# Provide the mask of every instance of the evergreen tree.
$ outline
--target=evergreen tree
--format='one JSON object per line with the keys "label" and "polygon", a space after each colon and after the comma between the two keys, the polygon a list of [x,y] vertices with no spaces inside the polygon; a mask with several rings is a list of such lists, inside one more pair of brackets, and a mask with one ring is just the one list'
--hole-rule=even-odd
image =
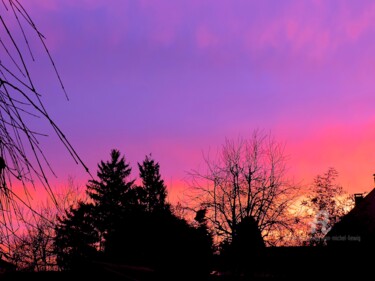
{"label": "evergreen tree", "polygon": [[94,220],[92,216],[92,211],[93,205],[89,204],[85,204],[81,202],[76,208],[72,208],[66,212],[66,216],[63,218],[58,218],[58,223],[55,229],[56,235],[54,241],[55,250],[57,257],[57,262],[60,268],[64,270],[70,270],[83,269],[85,264],[87,264],[92,260],[96,258],[98,253],[97,246],[99,239],[98,233],[94,226]]}
{"label": "evergreen tree", "polygon": [[109,234],[113,232],[116,227],[125,222],[128,215],[137,203],[137,194],[133,187],[134,181],[127,180],[131,172],[131,169],[118,150],[111,150],[111,160],[106,162],[102,161],[98,165],[98,170],[97,175],[100,180],[90,180],[87,186],[87,193],[92,200],[91,204],[80,203],[77,208],[72,208],[67,212],[65,217],[61,219],[56,227],[55,249],[59,266],[63,269],[76,269],[75,265],[80,264],[80,267],[103,251],[106,240]]}
{"label": "evergreen tree", "polygon": [[185,220],[175,216],[166,200],[167,193],[165,184],[160,175],[159,164],[147,156],[142,164],[138,164],[142,181],[142,186],[134,187],[134,181],[127,180],[132,170],[117,150],[111,150],[111,161],[106,162],[100,161],[98,173],[99,180],[90,180],[87,186],[87,193],[92,200],[92,204],[82,204],[68,212],[66,218],[62,220],[56,229],[55,245],[59,264],[63,269],[77,269],[76,265],[80,264],[80,268],[91,260],[100,258],[101,260],[152,267],[163,276],[178,277],[182,272],[190,277],[207,274],[212,248],[212,238],[207,228],[204,211],[197,214],[197,227],[192,226]]}
{"label": "evergreen tree", "polygon": [[150,156],[146,156],[146,157],[142,164],[138,164],[139,169],[140,173],[140,177],[142,180],[142,185],[143,191],[141,200],[145,207],[147,212],[151,212],[159,210],[164,210],[169,209],[169,205],[166,201],[167,193],[166,187],[162,179],[159,171],[160,169],[159,163],[155,162]]}
{"label": "evergreen tree", "polygon": [[87,186],[87,193],[93,201],[95,216],[96,220],[96,224],[101,234],[102,238],[113,228],[114,219],[120,219],[124,212],[136,203],[135,193],[133,189],[134,180],[128,180],[131,170],[128,163],[126,163],[125,158],[121,156],[119,151],[115,149],[111,151],[111,160],[106,162],[102,161],[98,165],[98,170],[97,175],[100,180],[90,180]]}

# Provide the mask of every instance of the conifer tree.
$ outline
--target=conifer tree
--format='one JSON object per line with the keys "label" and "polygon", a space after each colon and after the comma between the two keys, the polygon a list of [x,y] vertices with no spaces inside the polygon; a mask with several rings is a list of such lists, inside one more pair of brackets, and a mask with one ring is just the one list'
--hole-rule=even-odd
{"label": "conifer tree", "polygon": [[94,220],[92,216],[92,211],[93,205],[80,202],[76,208],[72,208],[66,212],[66,217],[58,219],[58,223],[55,230],[56,233],[54,241],[55,250],[57,257],[57,263],[60,268],[64,270],[73,270],[83,268],[85,264],[94,259],[98,255],[97,246],[99,239],[98,233],[94,225]]}
{"label": "conifer tree", "polygon": [[133,188],[134,180],[127,180],[131,172],[129,165],[125,160],[125,157],[121,157],[120,152],[114,148],[111,152],[111,160],[106,162],[102,161],[98,165],[98,170],[97,175],[100,180],[90,180],[87,186],[87,193],[93,202],[97,226],[100,232],[105,235],[110,230],[114,218],[119,218],[130,206],[135,204],[136,200]]}
{"label": "conifer tree", "polygon": [[101,161],[98,165],[97,180],[89,180],[87,187],[87,193],[92,201],[91,205],[82,203],[75,208],[71,208],[67,213],[65,217],[60,219],[56,229],[55,247],[58,259],[59,266],[64,269],[74,269],[73,264],[89,262],[94,253],[98,254],[104,251],[106,239],[114,232],[115,228],[124,223],[129,214],[137,203],[136,193],[133,187],[134,180],[128,180],[131,170],[124,157],[121,157],[120,152],[115,149],[111,151],[111,158],[108,162]]}
{"label": "conifer tree", "polygon": [[169,209],[169,205],[166,201],[167,193],[166,187],[163,180],[161,179],[159,163],[155,162],[150,156],[146,156],[146,157],[142,164],[138,164],[139,169],[140,173],[140,177],[142,180],[143,195],[142,202],[145,205],[146,211],[151,212],[164,210]]}

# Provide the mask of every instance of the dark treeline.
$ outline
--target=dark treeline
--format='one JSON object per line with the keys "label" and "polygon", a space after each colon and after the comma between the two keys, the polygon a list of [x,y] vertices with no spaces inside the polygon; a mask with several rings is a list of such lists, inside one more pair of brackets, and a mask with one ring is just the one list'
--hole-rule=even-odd
{"label": "dark treeline", "polygon": [[[326,245],[327,231],[339,223],[344,215],[353,207],[353,201],[336,182],[338,174],[334,168],[317,177],[307,194],[300,194],[300,189],[286,178],[284,146],[269,136],[255,131],[251,140],[227,141],[217,159],[205,158],[206,170],[192,172],[194,190],[198,192],[193,198],[198,205],[190,209],[196,210],[194,222],[190,223],[174,211],[174,207],[167,202],[167,189],[160,174],[158,163],[148,155],[138,166],[141,185],[132,179],[130,166],[118,150],[112,150],[109,161],[101,161],[98,166],[97,179],[90,180],[86,186],[87,200],[72,203],[67,210],[63,204],[54,210],[47,208],[37,211],[29,203],[30,195],[26,183],[34,183],[34,178],[40,181],[48,193],[52,195],[44,169],[50,166],[37,140],[42,132],[31,131],[23,112],[41,118],[50,124],[61,142],[75,160],[88,170],[84,163],[64,135],[45,110],[38,88],[33,81],[28,62],[28,57],[22,53],[29,48],[29,34],[41,41],[64,92],[66,91],[41,34],[22,5],[17,1],[2,1],[1,25],[6,31],[1,64],[9,75],[0,74],[1,101],[0,133],[0,185],[2,189],[0,200],[2,215],[0,233],[0,279],[4,269],[29,271],[18,275],[22,280],[30,277],[29,272],[38,271],[49,280],[56,279],[56,272],[65,279],[81,276],[96,279],[102,272],[106,278],[113,271],[122,280],[144,280],[136,274],[152,272],[152,280],[182,280],[201,280],[212,271],[230,272],[230,281],[244,275],[253,277],[252,270],[258,268],[258,274],[266,264],[271,266],[265,270],[265,275],[278,268],[286,268],[290,279],[290,272],[296,271],[298,279],[307,272],[316,271],[320,278],[322,265],[332,266],[332,262],[347,251],[331,253],[332,249],[321,251]],[[361,209],[356,212],[335,230],[364,235],[370,242],[361,242],[361,251],[372,244],[373,228],[368,229],[367,216],[364,225],[354,219]],[[12,178],[19,180],[25,188],[25,201],[13,193]],[[265,246],[279,246],[288,244],[314,246],[286,250],[281,247],[265,251]],[[363,261],[357,248],[346,257],[356,257],[357,268],[362,270]],[[17,203],[30,210],[32,220],[28,219]],[[12,226],[17,219],[24,224],[22,234],[18,236],[19,225]],[[25,145],[30,147],[33,154],[26,153]],[[343,263],[339,267],[346,268],[353,265]],[[303,264],[312,265],[307,271]],[[15,280],[13,275],[9,275],[9,280]],[[357,271],[352,271],[358,280]],[[24,36],[16,36],[17,32]]]}
{"label": "dark treeline", "polygon": [[177,273],[186,276],[208,275],[212,262],[213,248],[213,240],[206,223],[204,209],[198,213],[194,224],[189,224],[186,220],[175,215],[171,206],[166,200],[167,196],[167,190],[159,171],[159,164],[148,155],[142,163],[138,165],[141,184],[137,185],[131,177],[131,169],[129,164],[118,150],[112,150],[110,160],[106,162],[102,161],[98,164],[97,180],[90,180],[87,185],[88,202],[79,202],[77,206],[72,206],[64,216],[58,218],[54,245],[57,256],[57,264],[63,271],[82,271],[89,270],[104,264],[118,264],[146,268],[164,276],[172,276]]}
{"label": "dark treeline", "polygon": [[[193,171],[192,195],[182,215],[180,207],[172,205],[167,199],[167,188],[161,176],[159,163],[149,155],[137,167],[139,180],[136,180],[130,165],[118,150],[112,150],[109,160],[98,163],[97,177],[88,181],[85,189],[86,197],[79,201],[70,189],[58,200],[60,207],[55,210],[42,208],[43,217],[21,237],[14,242],[7,259],[16,266],[19,271],[42,272],[59,270],[65,274],[112,274],[140,280],[157,279],[213,279],[225,276],[235,279],[245,276],[251,278],[260,274],[269,274],[284,258],[277,258],[279,254],[290,253],[268,251],[273,246],[326,246],[325,235],[352,207],[353,201],[336,181],[339,172],[332,168],[315,178],[308,191],[301,193],[300,189],[286,179],[282,147],[272,139],[255,134],[251,139],[234,142],[227,141],[217,159],[207,161],[205,172]],[[302,252],[293,252],[298,257]],[[273,266],[265,268],[268,263]]]}
{"label": "dark treeline", "polygon": [[97,177],[88,181],[85,189],[86,197],[81,200],[71,198],[71,190],[61,197],[58,212],[44,208],[41,213],[49,216],[48,220],[41,218],[39,223],[15,242],[8,259],[21,271],[46,271],[57,270],[67,273],[113,273],[126,276],[135,274],[134,279],[145,280],[138,275],[143,274],[170,279],[214,278],[228,274],[233,278],[257,275],[269,258],[266,246],[324,246],[326,230],[336,224],[352,205],[352,201],[336,182],[338,174],[332,167],[324,174],[316,177],[308,192],[300,193],[298,188],[285,179],[285,159],[280,145],[272,139],[255,134],[250,140],[236,142],[226,142],[218,159],[206,162],[207,172],[194,171],[191,199],[185,209],[187,213],[181,214],[180,209],[167,201],[167,188],[161,176],[159,163],[149,155],[137,166],[138,180],[133,176],[134,172],[124,156],[117,150],[112,150],[109,160],[98,163]]}

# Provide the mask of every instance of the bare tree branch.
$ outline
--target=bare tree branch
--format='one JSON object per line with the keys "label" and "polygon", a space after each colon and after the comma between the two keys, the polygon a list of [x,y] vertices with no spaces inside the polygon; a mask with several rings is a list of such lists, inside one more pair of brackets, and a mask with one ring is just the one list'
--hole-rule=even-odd
{"label": "bare tree branch", "polygon": [[245,218],[251,216],[255,219],[262,234],[268,244],[275,244],[286,231],[293,231],[287,221],[289,208],[296,197],[298,188],[286,179],[286,158],[284,154],[284,146],[273,139],[270,135],[256,130],[250,139],[227,140],[214,161],[209,156],[205,156],[206,172],[194,170],[190,173],[191,185],[194,195],[190,199],[199,207],[207,208],[207,216],[218,237],[222,237],[228,241],[232,241],[239,223]]}
{"label": "bare tree branch", "polygon": [[[41,145],[40,138],[47,136],[48,132],[39,132],[31,127],[32,122],[35,118],[39,122],[43,122],[51,128],[76,163],[82,165],[88,173],[88,169],[82,160],[61,130],[48,113],[43,102],[44,93],[39,90],[39,84],[30,65],[37,63],[36,58],[33,54],[32,47],[38,44],[45,53],[50,63],[52,71],[56,76],[59,86],[68,99],[62,80],[45,42],[45,38],[38,29],[28,13],[18,0],[2,0],[0,7],[0,49],[2,49],[0,60],[0,204],[2,215],[0,222],[3,226],[1,239],[4,243],[15,232],[15,228],[11,224],[15,222],[20,215],[20,204],[31,210],[32,208],[30,193],[30,188],[34,188],[38,185],[43,186],[52,200],[57,202],[49,182],[49,173],[54,173]],[[23,197],[16,195],[13,189],[15,184],[22,186],[24,191]],[[39,218],[43,216],[38,213]]]}

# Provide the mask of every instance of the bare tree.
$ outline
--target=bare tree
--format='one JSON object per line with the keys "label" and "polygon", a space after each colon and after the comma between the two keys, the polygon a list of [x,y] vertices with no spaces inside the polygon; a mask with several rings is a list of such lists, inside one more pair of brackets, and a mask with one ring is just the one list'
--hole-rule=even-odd
{"label": "bare tree", "polygon": [[301,202],[302,207],[307,210],[304,220],[309,220],[306,237],[308,238],[305,244],[316,246],[317,245],[325,245],[324,237],[333,226],[335,224],[354,207],[354,201],[352,196],[345,192],[342,186],[337,182],[338,174],[337,170],[331,167],[324,174],[316,176],[305,199]]}
{"label": "bare tree", "polygon": [[285,230],[292,231],[289,222],[288,209],[295,197],[297,188],[286,179],[286,158],[284,154],[284,145],[275,141],[271,135],[256,130],[250,139],[227,140],[215,159],[211,159],[208,155],[204,157],[206,171],[193,171],[189,174],[192,178],[193,196],[193,202],[198,203],[198,208],[207,208],[207,216],[219,239],[224,239],[230,242],[235,239],[238,226],[245,218],[250,217],[254,218],[265,241],[269,244],[275,244],[282,240]]}
{"label": "bare tree", "polygon": [[[34,120],[48,124],[75,161],[88,170],[74,149],[56,123],[52,120],[43,103],[43,93],[39,90],[38,81],[34,72],[36,61],[32,50],[34,46],[43,50],[51,65],[51,70],[55,72],[57,80],[65,94],[65,90],[54,62],[45,43],[45,38],[36,26],[29,14],[18,0],[3,0],[0,4],[0,48],[2,49],[0,57],[0,206],[2,218],[2,228],[3,240],[14,232],[12,225],[20,211],[19,205],[27,206],[27,208],[32,209],[30,202],[29,192],[30,186],[42,185],[55,201],[54,195],[50,187],[47,170],[53,172],[40,144],[40,138],[48,134],[44,132],[39,132],[31,128]],[[13,187],[15,183],[24,187],[24,195],[17,194]]]}
{"label": "bare tree", "polygon": [[67,184],[60,192],[55,194],[56,205],[49,200],[33,209],[38,213],[37,215],[25,207],[21,208],[23,213],[19,215],[20,221],[20,228],[10,238],[6,250],[7,259],[17,266],[18,270],[31,271],[37,271],[58,270],[56,258],[56,253],[54,247],[55,228],[57,223],[57,217],[63,217],[69,208],[77,205],[79,201],[86,201],[85,194],[80,186],[76,184],[72,178],[69,178]]}
{"label": "bare tree", "polygon": [[[55,209],[47,205],[36,209],[40,215],[31,219],[26,217],[22,227],[19,231],[19,235],[12,235],[9,250],[8,258],[19,270],[30,271],[36,271],[57,270],[56,259],[53,247],[53,243],[55,220]],[[34,216],[26,210],[24,211],[31,216]],[[32,224],[28,223],[32,220]]]}

